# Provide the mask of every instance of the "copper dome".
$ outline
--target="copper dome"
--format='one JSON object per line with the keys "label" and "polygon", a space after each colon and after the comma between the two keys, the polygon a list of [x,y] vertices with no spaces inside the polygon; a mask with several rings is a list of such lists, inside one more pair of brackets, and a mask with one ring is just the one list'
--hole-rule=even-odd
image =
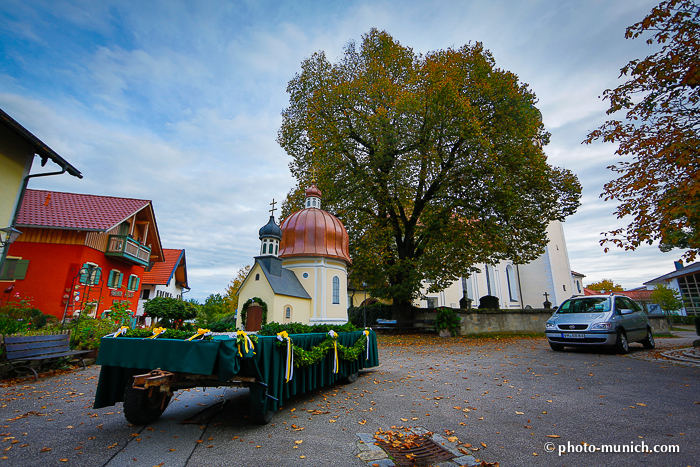
{"label": "copper dome", "polygon": [[296,212],[284,220],[281,226],[282,234],[282,239],[280,243],[279,257],[286,258],[300,256],[316,256],[340,259],[350,264],[348,233],[342,223],[334,216],[323,210],[315,208],[307,208]]}

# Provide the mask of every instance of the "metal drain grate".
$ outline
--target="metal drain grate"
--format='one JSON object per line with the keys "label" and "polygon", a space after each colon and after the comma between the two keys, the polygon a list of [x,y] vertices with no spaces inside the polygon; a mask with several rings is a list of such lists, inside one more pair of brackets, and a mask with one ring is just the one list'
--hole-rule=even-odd
{"label": "metal drain grate", "polygon": [[426,466],[433,463],[437,463],[451,459],[456,456],[429,438],[421,436],[413,438],[411,443],[401,443],[399,447],[380,439],[377,440],[381,448],[391,455],[397,466]]}

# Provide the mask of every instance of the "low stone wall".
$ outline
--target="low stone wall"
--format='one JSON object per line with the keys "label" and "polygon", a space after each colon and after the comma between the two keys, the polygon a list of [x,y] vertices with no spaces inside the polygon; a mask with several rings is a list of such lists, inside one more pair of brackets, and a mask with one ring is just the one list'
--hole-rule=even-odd
{"label": "low stone wall", "polygon": [[[495,310],[471,309],[469,310],[455,310],[461,318],[461,325],[460,334],[464,335],[484,333],[515,333],[519,332],[526,333],[545,333],[545,323],[552,314],[553,310],[535,309],[523,310],[519,309],[503,310]],[[435,312],[422,312],[417,315],[416,319],[435,319]]]}
{"label": "low stone wall", "polygon": [[[471,309],[469,310],[455,310],[460,317],[461,321],[460,335],[464,335],[484,333],[515,333],[519,332],[526,333],[544,333],[546,321],[552,316],[554,310],[535,309],[523,310],[519,309],[503,310],[487,310]],[[649,316],[649,320],[653,333],[669,333],[668,322],[664,316]],[[433,310],[417,313],[416,319],[434,319],[436,314]]]}
{"label": "low stone wall", "polygon": [[669,333],[668,321],[665,316],[648,316],[649,322],[652,329],[652,333]]}

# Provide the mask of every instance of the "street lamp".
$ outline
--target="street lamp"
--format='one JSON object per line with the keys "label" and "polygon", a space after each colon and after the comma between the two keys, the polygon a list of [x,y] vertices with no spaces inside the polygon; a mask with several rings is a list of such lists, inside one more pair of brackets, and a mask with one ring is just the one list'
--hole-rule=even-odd
{"label": "street lamp", "polygon": [[0,243],[5,247],[9,245],[15,241],[22,233],[22,232],[12,227],[8,227],[6,228],[0,229],[0,232],[6,233],[4,241],[0,239]]}

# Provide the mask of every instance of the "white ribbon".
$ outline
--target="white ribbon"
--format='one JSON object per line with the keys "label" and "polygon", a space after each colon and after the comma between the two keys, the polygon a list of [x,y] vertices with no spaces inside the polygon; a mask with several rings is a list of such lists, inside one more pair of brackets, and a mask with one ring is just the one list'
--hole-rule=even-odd
{"label": "white ribbon", "polygon": [[370,359],[369,358],[369,354],[370,340],[369,336],[371,328],[369,328],[365,330],[364,333],[366,336],[366,360]]}
{"label": "white ribbon", "polygon": [[328,335],[332,337],[334,341],[334,356],[333,361],[334,365],[333,368],[333,372],[334,374],[338,373],[339,366],[337,350],[337,333],[336,333],[332,330],[328,332]]}
{"label": "white ribbon", "polygon": [[103,336],[108,338],[110,337],[115,338],[122,334],[125,334],[129,328],[125,326],[121,326],[120,329],[113,333]]}

